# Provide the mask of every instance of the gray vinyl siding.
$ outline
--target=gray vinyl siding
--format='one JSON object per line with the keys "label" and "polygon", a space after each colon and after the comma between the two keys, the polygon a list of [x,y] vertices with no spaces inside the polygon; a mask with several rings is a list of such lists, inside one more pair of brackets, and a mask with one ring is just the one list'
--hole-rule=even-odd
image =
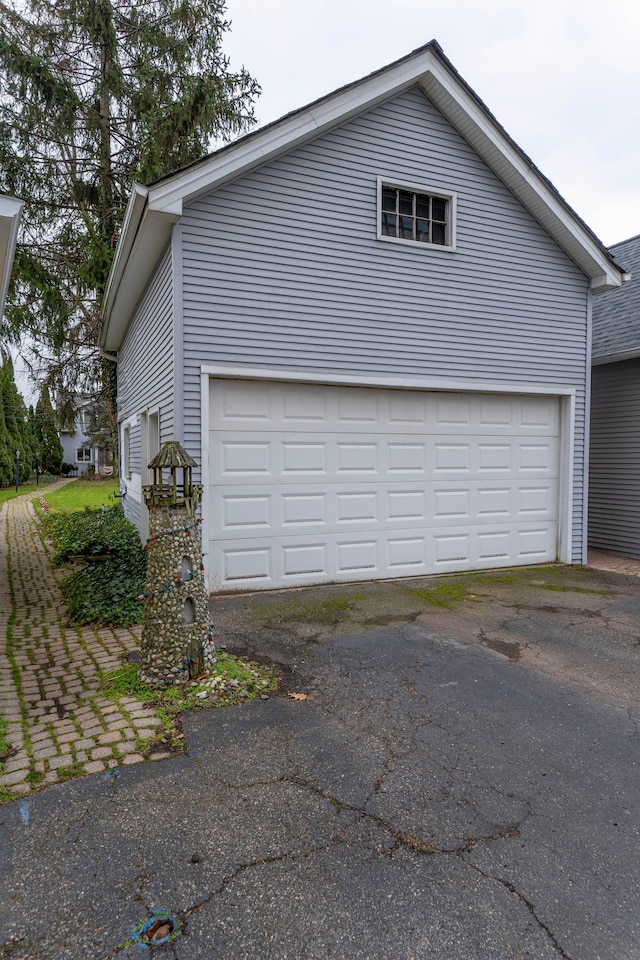
{"label": "gray vinyl siding", "polygon": [[[130,422],[130,471],[139,475],[142,469],[140,415],[144,410],[159,410],[160,430],[160,442],[172,439],[174,430],[173,377],[173,297],[171,249],[169,246],[136,310],[118,354],[118,419]],[[126,516],[140,528],[141,505],[128,489],[124,502]]]}
{"label": "gray vinyl siding", "polygon": [[[577,390],[573,530],[576,562],[581,560],[588,280],[418,88],[414,88],[188,205],[182,218],[185,445],[200,460],[200,364],[232,364],[346,374],[419,376],[466,382],[573,386]],[[457,206],[457,251],[377,240],[377,177],[456,192]]]}
{"label": "gray vinyl siding", "polygon": [[141,473],[141,436],[140,425],[139,421],[131,425],[130,434],[130,450],[129,465],[131,473]]}
{"label": "gray vinyl siding", "polygon": [[[139,414],[142,410],[159,408],[161,441],[173,438],[173,401],[172,397],[173,377],[173,299],[171,249],[168,247],[134,315],[118,355],[118,411],[120,420]],[[132,449],[132,468],[140,470],[139,460],[134,462]],[[148,361],[153,356],[153,365]]]}
{"label": "gray vinyl siding", "polygon": [[590,457],[589,542],[590,546],[640,560],[640,359],[616,363],[597,366],[593,368]]}
{"label": "gray vinyl siding", "polygon": [[125,515],[128,520],[135,525],[135,526],[139,532],[141,530],[142,520],[141,511],[142,513],[142,505],[141,501],[127,494],[122,501]]}

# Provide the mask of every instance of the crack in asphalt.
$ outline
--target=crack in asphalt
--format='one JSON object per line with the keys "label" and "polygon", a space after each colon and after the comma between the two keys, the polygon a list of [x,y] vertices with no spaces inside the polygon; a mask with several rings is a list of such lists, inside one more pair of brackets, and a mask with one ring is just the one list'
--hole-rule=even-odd
{"label": "crack in asphalt", "polygon": [[305,859],[339,845],[344,842],[344,837],[339,838],[319,845],[306,851],[300,851],[288,850],[283,853],[257,859],[240,865],[231,873],[225,876],[217,887],[212,890],[208,895],[183,911],[176,912],[176,916],[182,923],[194,913],[202,909],[216,897],[222,895],[232,881],[247,871],[255,868],[285,861],[293,857]]}
{"label": "crack in asphalt", "polygon": [[[491,833],[476,837],[463,837],[452,846],[438,846],[432,841],[422,839],[409,832],[397,829],[382,817],[367,810],[367,804],[379,791],[390,770],[377,777],[367,798],[361,806],[341,800],[301,775],[296,764],[291,761],[292,772],[280,777],[243,784],[231,784],[224,780],[206,775],[208,779],[213,780],[231,789],[251,789],[271,785],[286,783],[302,788],[332,805],[337,813],[354,813],[359,820],[373,823],[394,841],[385,851],[378,851],[378,855],[392,860],[395,851],[403,849],[420,856],[454,856],[486,879],[498,882],[526,907],[564,960],[572,960],[561,947],[553,933],[536,914],[534,906],[511,882],[484,872],[475,864],[467,860],[466,856],[478,845],[519,837],[522,825],[532,814],[530,808],[525,816]],[[348,842],[348,836],[357,820],[353,820],[332,838],[302,852],[290,843],[283,852],[247,861],[222,878],[221,882],[204,896],[184,909],[175,911],[176,918],[183,924],[192,916],[225,892],[232,882],[247,871],[291,859],[304,860]],[[140,858],[134,882],[137,886],[133,893],[133,898],[142,905],[148,916],[152,915],[151,905],[145,900],[145,888],[151,876],[146,870],[144,849],[141,844],[138,849]],[[101,960],[113,960],[128,944],[122,943],[103,956]],[[463,798],[458,798],[465,803],[478,815],[477,811]],[[173,956],[178,956],[173,945],[169,945]],[[299,834],[293,842],[300,841],[305,834]],[[390,756],[385,763],[393,762]],[[81,820],[87,815],[84,810]],[[496,787],[490,787],[500,794]]]}
{"label": "crack in asphalt", "polygon": [[134,884],[138,884],[134,890],[133,897],[137,902],[141,903],[144,908],[150,916],[152,912],[150,904],[146,900],[144,896],[144,890],[150,875],[145,870],[145,852],[142,844],[138,844],[139,860],[139,865],[137,869],[137,874],[134,878]]}
{"label": "crack in asphalt", "polygon": [[360,807],[341,800],[318,787],[310,781],[298,776],[289,781],[303,787],[314,794],[331,803],[341,810],[358,814],[361,818],[371,821],[392,837],[398,844],[418,853],[457,854],[471,850],[478,842],[488,842],[520,835],[520,826],[525,818],[494,833],[474,838],[462,838],[463,847],[458,845],[450,848],[438,847],[431,841],[424,841],[410,834],[396,829],[382,817],[366,810],[366,805],[374,794],[373,790],[364,805]]}
{"label": "crack in asphalt", "polygon": [[554,933],[550,929],[537,914],[534,906],[530,900],[526,897],[510,882],[494,875],[485,872],[475,864],[468,862],[463,856],[462,858],[466,865],[470,867],[485,879],[493,881],[501,885],[521,902],[527,909],[538,926],[548,937],[552,944],[563,960],[572,960],[572,956],[564,950]]}

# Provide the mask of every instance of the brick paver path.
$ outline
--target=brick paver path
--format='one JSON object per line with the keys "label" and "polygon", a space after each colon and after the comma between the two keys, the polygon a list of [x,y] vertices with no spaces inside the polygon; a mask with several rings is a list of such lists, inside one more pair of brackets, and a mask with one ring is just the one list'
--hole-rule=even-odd
{"label": "brick paver path", "polygon": [[[140,647],[140,629],[76,627],[69,625],[59,583],[69,573],[51,568],[50,550],[41,537],[39,521],[31,504],[32,493],[8,501],[0,510],[0,713],[8,722],[7,738],[11,748],[0,769],[0,798],[24,794],[42,785],[143,760],[142,744],[157,733],[159,722],[154,712],[135,699],[125,698],[115,703],[97,693],[101,675],[122,665],[124,653]],[[39,492],[45,496],[50,487]]]}

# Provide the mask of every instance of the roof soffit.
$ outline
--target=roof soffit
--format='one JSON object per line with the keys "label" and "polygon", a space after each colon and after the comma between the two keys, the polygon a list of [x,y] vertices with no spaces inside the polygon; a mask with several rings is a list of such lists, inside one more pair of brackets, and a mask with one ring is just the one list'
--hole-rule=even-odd
{"label": "roof soffit", "polygon": [[0,194],[0,316],[2,316],[6,294],[8,289],[14,257],[18,230],[22,213],[24,202],[15,198]]}

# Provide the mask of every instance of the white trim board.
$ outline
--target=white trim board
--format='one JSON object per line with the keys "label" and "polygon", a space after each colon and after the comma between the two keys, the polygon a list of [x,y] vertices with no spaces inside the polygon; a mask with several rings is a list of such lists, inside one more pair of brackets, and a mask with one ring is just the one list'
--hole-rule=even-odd
{"label": "white trim board", "polygon": [[338,374],[311,371],[303,372],[277,368],[261,368],[232,365],[215,365],[203,364],[200,369],[201,375],[218,378],[255,379],[309,383],[379,387],[387,389],[410,389],[415,390],[496,393],[540,395],[576,396],[576,387],[558,384],[548,385],[513,383],[502,383],[435,378],[409,377],[400,377],[377,375]]}

